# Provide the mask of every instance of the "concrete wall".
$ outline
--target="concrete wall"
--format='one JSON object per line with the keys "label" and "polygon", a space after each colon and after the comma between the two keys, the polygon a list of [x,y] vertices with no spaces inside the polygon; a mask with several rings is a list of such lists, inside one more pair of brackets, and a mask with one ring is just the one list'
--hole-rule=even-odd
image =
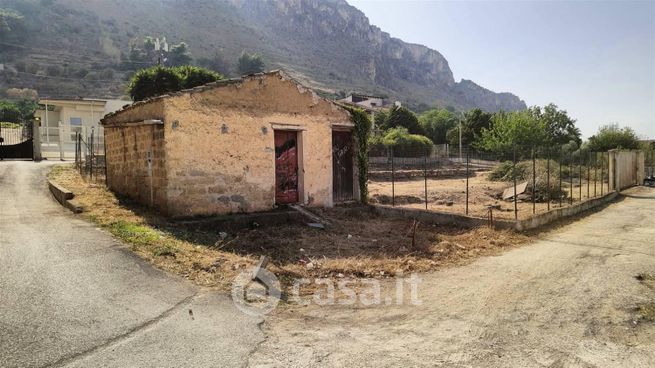
{"label": "concrete wall", "polygon": [[515,229],[521,231],[535,229],[561,219],[574,216],[599,206],[605,205],[615,199],[619,195],[616,191],[605,194],[601,197],[588,200],[572,206],[553,209],[547,212],[535,215],[527,219],[518,221],[515,224]]}
{"label": "concrete wall", "polygon": [[166,99],[165,111],[168,185],[169,212],[172,216],[181,217],[267,210],[275,206],[275,161],[274,130],[295,130],[299,136],[299,185],[300,201],[311,206],[332,206],[332,124],[350,124],[349,114],[344,110],[318,97],[312,92],[299,87],[296,83],[277,75],[266,75],[247,79],[239,83]]}
{"label": "concrete wall", "polygon": [[631,186],[643,184],[644,166],[644,151],[609,150],[609,176],[610,190],[622,190]]}
{"label": "concrete wall", "polygon": [[[143,120],[151,119],[163,115],[163,104],[160,100],[137,109],[129,110],[114,119],[111,124],[105,126],[105,137],[107,168],[107,180],[109,188],[120,195],[128,197],[145,205],[154,207],[164,213],[168,213],[167,202],[167,180],[165,162],[166,156],[163,124],[142,124]],[[151,162],[149,167],[148,161],[149,157]]]}
{"label": "concrete wall", "polygon": [[[535,215],[527,219],[518,221],[513,221],[498,219],[494,219],[493,223],[493,227],[499,229],[514,229],[520,231],[525,231],[535,229],[544,226],[561,219],[577,215],[597,207],[607,204],[617,197],[618,193],[614,191],[606,194],[601,197],[589,200],[570,206],[551,210],[547,212]],[[416,219],[424,223],[446,225],[451,225],[467,227],[476,227],[485,226],[489,224],[487,219],[466,216],[462,215],[411,208],[394,207],[381,205],[371,205],[377,213],[387,216]]]}

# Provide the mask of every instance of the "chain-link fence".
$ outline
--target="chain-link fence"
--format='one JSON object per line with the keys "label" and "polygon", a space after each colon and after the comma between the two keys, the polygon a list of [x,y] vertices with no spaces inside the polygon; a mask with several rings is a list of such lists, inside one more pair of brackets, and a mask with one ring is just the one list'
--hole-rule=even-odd
{"label": "chain-link fence", "polygon": [[505,149],[502,153],[483,152],[472,147],[451,147],[444,151],[437,146],[430,148],[398,148],[379,146],[373,147],[369,154],[369,192],[373,203],[455,213],[486,218],[523,219],[554,208],[570,206],[576,203],[601,196],[609,191],[608,170],[608,152],[570,151],[548,147],[527,147],[519,145]]}

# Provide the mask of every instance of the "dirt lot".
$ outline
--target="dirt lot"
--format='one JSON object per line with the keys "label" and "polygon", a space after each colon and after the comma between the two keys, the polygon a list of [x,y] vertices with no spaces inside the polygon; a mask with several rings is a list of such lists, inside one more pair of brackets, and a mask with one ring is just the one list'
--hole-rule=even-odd
{"label": "dirt lot", "polygon": [[260,224],[237,229],[193,225],[188,227],[173,223],[144,208],[117,198],[102,185],[85,182],[71,166],[56,166],[49,177],[73,192],[86,211],[81,215],[90,219],[131,245],[133,251],[159,267],[181,275],[202,286],[227,289],[236,275],[245,269],[253,266],[262,254],[271,257],[272,263],[268,268],[284,281],[299,278],[330,277],[335,278],[364,277],[387,278],[398,272],[427,271],[450,265],[463,264],[483,255],[491,255],[528,242],[530,237],[510,231],[499,231],[486,228],[468,229],[418,224],[414,233],[411,220],[380,217],[371,211],[369,207],[354,206],[315,211],[332,224],[325,229],[312,228],[300,221],[279,225]]}
{"label": "dirt lot", "polygon": [[[268,338],[251,357],[249,367],[526,367],[655,367],[655,324],[652,313],[655,302],[655,249],[653,244],[655,209],[655,189],[642,188],[631,189],[624,199],[599,212],[543,235],[532,245],[511,250],[495,257],[483,257],[468,265],[423,274],[419,290],[420,305],[376,305],[364,307],[311,305],[280,310],[265,323],[264,328]],[[394,283],[388,282],[385,291],[394,293]]]}
{"label": "dirt lot", "polygon": [[[501,210],[494,210],[494,218],[514,219],[514,201],[502,201],[501,196],[504,189],[512,187],[514,183],[491,181],[487,179],[489,172],[476,172],[469,179],[469,216],[487,218],[488,212],[487,205],[499,205]],[[446,179],[427,179],[428,210],[461,214],[465,214],[466,198],[466,178]],[[395,181],[396,206],[425,209],[425,180],[421,177],[411,180]],[[378,181],[369,182],[369,190],[373,202],[387,205],[391,205],[392,181]],[[533,205],[529,197],[518,201],[518,212],[520,220],[533,216]],[[580,201],[580,182],[575,178],[572,194],[575,203]],[[535,213],[546,212],[549,206],[545,202],[535,204]],[[582,180],[582,200],[587,200],[587,181]],[[594,197],[594,185],[593,181],[589,183],[589,196]],[[559,201],[551,201],[551,209],[559,208]],[[563,182],[562,187],[569,193],[570,183]],[[600,182],[597,182],[596,194],[600,195]],[[568,202],[564,199],[563,206],[567,206]]]}

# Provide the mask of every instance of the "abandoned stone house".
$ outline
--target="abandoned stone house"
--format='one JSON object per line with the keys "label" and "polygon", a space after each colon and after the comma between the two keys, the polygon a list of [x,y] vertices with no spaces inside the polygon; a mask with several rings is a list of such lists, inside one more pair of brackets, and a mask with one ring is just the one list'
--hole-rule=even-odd
{"label": "abandoned stone house", "polygon": [[276,71],[235,79],[225,80],[135,103],[104,117],[108,188],[119,194],[155,208],[170,217],[184,217],[270,210],[279,205],[299,203],[311,206],[331,206],[336,202],[358,199],[357,169],[353,159],[355,154],[350,113],[332,102],[318,96],[280,71]]}

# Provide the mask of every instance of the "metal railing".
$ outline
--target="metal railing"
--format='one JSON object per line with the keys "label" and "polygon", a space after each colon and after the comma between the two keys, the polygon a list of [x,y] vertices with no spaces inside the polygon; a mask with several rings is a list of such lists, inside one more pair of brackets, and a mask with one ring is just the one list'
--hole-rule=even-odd
{"label": "metal railing", "polygon": [[[505,216],[509,215],[517,221],[520,215],[536,214],[557,207],[571,206],[576,203],[602,196],[610,191],[608,152],[593,152],[582,150],[571,151],[550,147],[531,147],[518,145],[501,154],[480,151],[472,147],[462,147],[462,158],[458,149],[451,150],[447,156],[435,155],[430,149],[422,148],[396,150],[392,147],[373,149],[369,156],[369,173],[372,201],[393,206],[405,206],[484,217],[493,216],[492,211],[502,211]],[[475,190],[476,195],[472,197],[471,190]]]}
{"label": "metal railing", "polygon": [[74,151],[75,155],[75,166],[82,176],[94,181],[105,183],[106,181],[106,164],[104,148],[104,143],[101,145],[98,140],[104,141],[103,137],[96,137],[94,131],[91,131],[91,134],[86,138],[80,133],[75,134],[75,147]]}

